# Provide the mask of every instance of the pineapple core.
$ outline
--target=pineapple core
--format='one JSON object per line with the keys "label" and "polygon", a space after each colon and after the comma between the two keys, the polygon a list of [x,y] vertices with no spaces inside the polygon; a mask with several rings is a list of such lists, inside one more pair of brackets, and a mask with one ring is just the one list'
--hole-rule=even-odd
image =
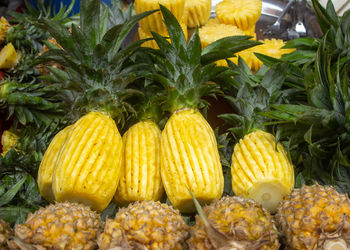
{"label": "pineapple core", "polygon": [[270,182],[261,182],[254,186],[248,193],[248,197],[252,199],[261,204],[264,208],[268,210],[272,213],[276,212],[276,208],[278,207],[279,202],[283,200],[283,197],[289,193],[290,191],[283,185],[282,185],[276,181],[272,181]]}

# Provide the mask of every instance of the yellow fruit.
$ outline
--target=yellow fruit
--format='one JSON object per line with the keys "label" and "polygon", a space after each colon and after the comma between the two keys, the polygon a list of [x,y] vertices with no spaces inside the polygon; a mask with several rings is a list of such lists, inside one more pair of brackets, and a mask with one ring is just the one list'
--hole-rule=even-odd
{"label": "yellow fruit", "polygon": [[285,236],[287,249],[300,250],[318,249],[331,250],[346,250],[350,248],[349,228],[350,222],[350,201],[347,194],[339,194],[334,187],[327,187],[316,184],[311,186],[304,186],[299,189],[294,189],[292,193],[285,197],[278,209],[276,216],[280,231]]}
{"label": "yellow fruit", "polygon": [[2,136],[1,135],[2,152],[3,157],[8,151],[15,146],[19,138],[16,134],[8,130],[4,130]]}
{"label": "yellow fruit", "polygon": [[9,69],[13,67],[17,62],[19,57],[12,43],[8,43],[0,52],[0,69]]}
{"label": "yellow fruit", "polygon": [[7,31],[10,25],[6,19],[2,16],[0,19],[0,44],[2,44],[5,40]]}
{"label": "yellow fruit", "polygon": [[[262,40],[263,44],[261,45],[256,46],[252,48],[252,51],[272,57],[277,58],[277,59],[281,58],[283,54],[287,54],[292,52],[296,49],[282,49],[282,47],[286,45],[284,41],[280,39],[276,39],[272,38],[273,39],[266,39]],[[254,70],[259,70],[263,63],[257,58],[256,59],[258,68]]]}
{"label": "yellow fruit", "polygon": [[[159,4],[162,4],[172,12],[178,21],[179,23],[183,23],[187,24],[187,17],[185,7],[185,0],[135,0],[135,11],[137,15],[143,12],[152,10],[159,9]],[[148,31],[153,31],[158,33],[163,34],[167,31],[166,27],[163,21],[163,17],[160,11],[156,12],[151,15],[146,17],[139,21],[140,26],[143,30]]]}
{"label": "yellow fruit", "polygon": [[232,187],[235,194],[239,196],[248,197],[258,202],[271,212],[275,211],[279,203],[282,201],[283,197],[291,192],[294,186],[294,169],[281,143],[278,143],[276,148],[275,138],[272,134],[259,130],[248,134],[235,145],[232,157],[231,173],[232,177]]}
{"label": "yellow fruit", "polygon": [[135,201],[152,200],[159,200],[162,196],[163,192],[163,187],[160,175],[160,144],[161,132],[157,124],[150,120],[145,121],[141,121],[130,127],[123,137],[124,149],[124,154],[120,182],[113,200],[117,203],[124,205]]}
{"label": "yellow fruit", "polygon": [[54,172],[52,185],[55,198],[56,201],[63,201],[78,202],[89,206],[96,211],[101,211],[106,208],[116,191],[120,176],[121,170],[123,143],[116,125],[113,119],[107,115],[93,111],[82,117],[74,124],[67,140],[60,151]]}
{"label": "yellow fruit", "polygon": [[58,158],[60,150],[66,141],[73,126],[67,126],[66,128],[57,133],[50,143],[49,147],[46,150],[38,170],[38,176],[37,180],[40,193],[45,199],[51,202],[54,201],[54,195],[52,189],[52,178],[53,174]]}
{"label": "yellow fruit", "polygon": [[186,240],[188,237],[188,230],[189,228],[178,211],[174,209],[170,206],[159,202],[149,201],[144,201],[131,204],[126,208],[121,208],[117,213],[114,219],[107,219],[104,231],[98,238],[98,244],[101,250],[108,249],[141,249],[156,250],[160,249],[179,250],[186,249]]}
{"label": "yellow fruit", "polygon": [[168,197],[174,207],[178,209],[182,212],[191,212],[195,211],[193,200],[188,190],[189,188],[201,204],[208,203],[221,197],[223,190],[223,174],[215,136],[213,130],[205,119],[198,111],[191,109],[177,110],[170,118],[166,124],[161,137],[161,174],[164,187]]}
{"label": "yellow fruit", "polygon": [[211,10],[211,0],[193,0],[189,1],[186,1],[185,6],[187,10],[188,14],[187,25],[190,28],[195,28],[195,27],[204,25],[208,20],[210,18]]}
{"label": "yellow fruit", "polygon": [[8,249],[8,243],[7,245],[8,239],[9,241],[13,234],[11,227],[7,222],[0,218],[0,250],[4,250]]}
{"label": "yellow fruit", "polygon": [[251,28],[255,25],[259,18],[261,13],[262,7],[262,0],[224,0],[216,5],[215,10],[217,17],[221,23],[237,26],[239,28],[243,30],[247,30]]}
{"label": "yellow fruit", "polygon": [[59,250],[72,249],[90,250],[97,249],[97,237],[103,229],[103,224],[99,215],[92,211],[91,211],[89,207],[78,204],[65,202],[67,203],[60,203],[52,204],[44,208],[41,208],[34,213],[29,215],[25,223],[26,224],[17,224],[15,227],[15,235],[18,239],[18,240],[10,242],[15,246],[19,247],[11,249],[55,249]]}
{"label": "yellow fruit", "polygon": [[214,249],[263,249],[268,250],[279,249],[278,233],[273,218],[268,212],[255,202],[251,200],[238,197],[232,197],[226,196],[203,208],[205,214],[210,225],[210,228],[204,224],[202,219],[196,214],[196,225],[191,228],[191,237],[188,241],[189,249],[199,250]]}

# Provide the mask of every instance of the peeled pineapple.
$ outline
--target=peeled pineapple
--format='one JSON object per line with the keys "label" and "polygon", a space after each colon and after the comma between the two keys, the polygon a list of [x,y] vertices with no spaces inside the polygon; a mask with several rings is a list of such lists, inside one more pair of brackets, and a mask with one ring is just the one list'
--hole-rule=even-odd
{"label": "peeled pineapple", "polygon": [[[135,9],[136,15],[146,11],[154,10],[159,9],[159,5],[162,4],[171,11],[179,22],[180,23],[187,24],[187,13],[185,7],[185,0],[135,0]],[[140,26],[143,30],[148,31],[153,31],[162,34],[166,33],[167,31],[166,27],[164,23],[162,14],[158,11],[158,12],[154,13],[139,21]]]}
{"label": "peeled pineapple", "polygon": [[220,22],[220,23],[232,25],[236,26],[242,30],[249,30],[255,25],[259,18],[261,13],[262,7],[262,0],[224,0],[216,5],[215,9],[216,15]]}
{"label": "peeled pineapple", "polygon": [[67,126],[66,128],[57,133],[50,143],[50,144],[45,153],[39,167],[38,176],[38,187],[41,195],[47,200],[51,202],[55,199],[52,189],[52,178],[53,174],[59,154],[59,152],[63,145],[66,141],[71,130],[72,130],[72,126]]}
{"label": "peeled pineapple", "polygon": [[285,236],[288,249],[303,250],[313,249],[334,250],[345,250],[350,248],[350,201],[347,194],[339,194],[334,187],[327,187],[316,184],[311,186],[304,186],[300,189],[296,189],[290,194],[285,197],[278,209],[276,217],[280,230]]}
{"label": "peeled pineapple", "polygon": [[152,201],[144,201],[131,204],[126,208],[121,208],[116,214],[114,219],[107,219],[104,231],[98,238],[98,244],[101,250],[106,249],[147,249],[151,250],[164,249],[186,249],[186,240],[188,237],[188,230],[189,228],[178,211],[166,204]]}
{"label": "peeled pineapple", "polygon": [[1,135],[2,152],[3,157],[8,151],[15,146],[19,138],[19,136],[9,130],[4,130],[2,136]]}
{"label": "peeled pineapple", "polygon": [[0,52],[0,69],[9,69],[13,67],[18,61],[19,56],[18,55],[12,43],[8,43]]}
{"label": "peeled pineapple", "polygon": [[161,172],[163,184],[168,197],[174,207],[183,212],[193,212],[195,210],[191,195],[188,191],[189,188],[199,201],[203,204],[208,203],[221,197],[224,185],[222,168],[218,151],[216,139],[213,131],[208,123],[198,111],[190,109],[176,111],[170,118],[166,124],[161,137]]}
{"label": "peeled pineapple", "polygon": [[[91,208],[79,204],[66,202],[64,203],[60,203],[52,204],[44,208],[41,208],[34,213],[29,215],[25,223],[26,224],[16,224],[14,231],[17,238],[13,241],[11,241],[12,249],[55,249],[59,250],[72,249],[79,249],[88,250],[97,249],[97,237],[103,229],[103,224],[99,215],[89,209]],[[19,248],[14,248],[16,246]]]}
{"label": "peeled pineapple", "polygon": [[0,44],[2,44],[5,40],[7,32],[8,29],[10,25],[6,19],[2,16],[0,19]]}
{"label": "peeled pineapple", "polygon": [[9,241],[13,234],[11,227],[7,222],[0,218],[0,250],[3,250],[8,249],[8,243],[7,245],[8,239]]}
{"label": "peeled pineapple", "polygon": [[232,177],[232,189],[236,195],[251,198],[261,204],[270,211],[274,212],[285,195],[289,194],[294,186],[294,169],[281,143],[278,143],[276,148],[275,138],[272,134],[259,130],[248,134],[235,145],[232,157],[231,173]]}
{"label": "peeled pineapple", "polygon": [[124,205],[135,201],[150,200],[159,200],[164,192],[160,174],[160,144],[161,132],[157,124],[150,120],[141,121],[132,126],[123,136],[124,150],[124,154],[120,182],[113,200],[117,203]]}
{"label": "peeled pineapple", "polygon": [[211,10],[211,0],[192,0],[190,1],[186,1],[185,6],[188,12],[187,25],[190,28],[195,28],[195,27],[204,25],[208,20],[210,18]]}
{"label": "peeled pineapple", "polygon": [[268,212],[255,202],[251,200],[238,197],[232,197],[226,196],[203,208],[208,223],[203,222],[203,218],[196,216],[196,225],[191,228],[191,237],[188,241],[189,249],[196,249],[200,250],[215,249],[279,249],[278,232],[272,217]]}
{"label": "peeled pineapple", "polygon": [[96,211],[101,211],[106,208],[116,191],[119,181],[121,170],[123,143],[115,122],[111,117],[100,112],[92,111],[78,120],[73,126],[69,136],[60,150],[53,176],[52,189],[56,201],[66,201],[82,203],[89,206]]}

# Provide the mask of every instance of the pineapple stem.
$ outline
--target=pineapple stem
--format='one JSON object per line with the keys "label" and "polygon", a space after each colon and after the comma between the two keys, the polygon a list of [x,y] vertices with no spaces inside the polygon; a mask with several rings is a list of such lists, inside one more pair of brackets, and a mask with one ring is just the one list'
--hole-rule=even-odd
{"label": "pineapple stem", "polygon": [[322,249],[327,250],[346,250],[348,249],[347,244],[345,241],[346,240],[340,239],[332,239],[334,240],[330,240],[326,242],[324,248]]}
{"label": "pineapple stem", "polygon": [[264,181],[266,182],[261,182],[256,184],[249,192],[248,197],[254,200],[260,204],[266,209],[272,213],[276,212],[276,210],[279,204],[283,199],[283,197],[289,193],[289,190],[281,183],[274,181]]}

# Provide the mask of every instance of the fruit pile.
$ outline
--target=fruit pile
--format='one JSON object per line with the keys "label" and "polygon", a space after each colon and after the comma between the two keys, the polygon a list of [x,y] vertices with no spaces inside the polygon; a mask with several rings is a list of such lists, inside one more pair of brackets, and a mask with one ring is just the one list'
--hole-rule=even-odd
{"label": "fruit pile", "polygon": [[[0,111],[5,130],[1,139],[3,149],[0,159],[0,242],[3,249],[293,249],[350,249],[350,165],[349,156],[350,128],[349,124],[350,64],[350,10],[338,18],[330,1],[324,9],[316,0],[312,3],[324,35],[320,38],[302,38],[286,42],[272,40],[273,48],[254,39],[253,29],[261,11],[261,0],[225,0],[216,7],[217,19],[209,21],[210,1],[199,1],[195,4],[182,0],[136,0],[134,5],[124,6],[120,0],[113,0],[109,6],[97,0],[81,1],[79,16],[67,16],[74,2],[54,15],[48,6],[38,3],[38,9],[27,3],[28,13],[14,13],[12,20],[1,19],[0,36],[3,48],[0,52],[0,67],[5,73],[0,85]],[[205,97],[222,98],[232,106],[232,112],[217,115],[229,129],[212,128],[206,117],[210,104]],[[131,38],[137,24],[139,39]],[[198,27],[190,35],[187,28]],[[252,64],[252,55],[260,61]],[[226,12],[238,11],[233,17]]]}

